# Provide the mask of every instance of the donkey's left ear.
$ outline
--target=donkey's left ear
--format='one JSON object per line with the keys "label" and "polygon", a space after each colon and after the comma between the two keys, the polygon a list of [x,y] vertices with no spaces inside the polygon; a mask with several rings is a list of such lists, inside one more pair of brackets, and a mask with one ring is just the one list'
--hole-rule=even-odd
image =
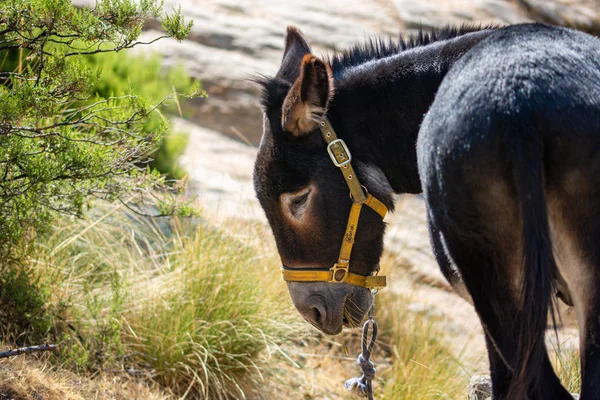
{"label": "donkey's left ear", "polygon": [[310,54],[306,54],[303,59],[300,70],[300,74],[290,89],[284,101],[282,109],[282,127],[294,135],[299,136],[309,133],[316,128],[321,120],[326,114],[328,105],[333,95],[334,90],[332,72],[328,64]]}

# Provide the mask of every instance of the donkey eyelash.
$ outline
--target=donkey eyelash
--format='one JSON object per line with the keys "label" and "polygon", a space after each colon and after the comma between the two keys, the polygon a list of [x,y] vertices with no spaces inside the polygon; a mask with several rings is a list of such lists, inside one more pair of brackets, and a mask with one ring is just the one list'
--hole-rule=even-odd
{"label": "donkey eyelash", "polygon": [[311,191],[310,190],[305,193],[291,200],[291,204],[290,204],[292,208],[296,208],[306,203],[306,202]]}

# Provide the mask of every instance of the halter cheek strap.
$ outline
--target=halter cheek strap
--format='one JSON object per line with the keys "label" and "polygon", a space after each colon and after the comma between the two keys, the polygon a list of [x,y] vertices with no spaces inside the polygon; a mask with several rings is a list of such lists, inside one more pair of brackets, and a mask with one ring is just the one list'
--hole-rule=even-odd
{"label": "halter cheek strap", "polygon": [[351,164],[351,153],[343,140],[338,138],[329,120],[325,118],[320,124],[320,129],[327,146],[327,151],[334,165],[340,169],[349,188],[353,203],[350,210],[347,226],[343,238],[337,263],[328,269],[296,269],[283,266],[282,273],[284,281],[317,282],[347,283],[372,289],[386,287],[386,277],[374,275],[366,276],[350,272],[349,268],[351,254],[360,215],[363,205],[367,206],[379,214],[383,220],[388,210],[386,206],[380,201],[369,193],[360,183]]}

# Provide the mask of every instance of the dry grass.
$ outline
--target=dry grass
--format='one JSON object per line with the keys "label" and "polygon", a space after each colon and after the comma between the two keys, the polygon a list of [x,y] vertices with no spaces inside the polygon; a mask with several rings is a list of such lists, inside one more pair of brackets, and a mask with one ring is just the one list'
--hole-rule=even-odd
{"label": "dry grass", "polygon": [[148,294],[123,314],[127,324],[127,334],[123,339],[136,355],[131,358],[132,363],[148,365],[154,370],[154,378],[179,394],[196,393],[205,398],[218,399],[232,396],[241,397],[252,392],[260,381],[264,381],[268,375],[269,355],[282,352],[279,345],[296,337],[296,328],[300,332],[299,340],[305,331],[287,303],[280,303],[278,292],[265,292],[261,285],[261,278],[268,276],[274,269],[270,263],[262,264],[250,248],[231,238],[200,226],[192,236],[184,237],[177,234],[175,255],[169,257],[169,271],[150,277],[140,276],[134,292]]}
{"label": "dry grass", "polygon": [[[360,374],[355,359],[359,352],[359,329],[349,330],[334,338],[325,337],[303,322],[293,307],[278,271],[278,257],[267,227],[249,222],[227,221],[217,228],[204,220],[187,222],[143,219],[110,207],[87,221],[60,221],[53,236],[39,243],[32,264],[42,284],[52,294],[49,308],[56,318],[53,334],[62,346],[61,358],[52,362],[49,354],[37,362],[25,357],[0,361],[0,393],[9,393],[16,399],[53,399],[231,399],[351,399],[342,386],[345,380]],[[412,299],[386,290],[377,296],[377,318],[381,331],[378,346],[372,358],[378,369],[375,386],[378,399],[465,399],[470,368],[460,352],[448,350],[448,336],[442,319],[408,310]],[[563,382],[578,386],[578,363],[572,356],[556,359]],[[129,376],[127,371],[135,373],[137,381]]]}
{"label": "dry grass", "polygon": [[23,400],[88,400],[92,399],[103,400],[129,400],[136,399],[159,400],[173,399],[164,393],[155,384],[150,387],[146,383],[138,382],[126,376],[119,376],[103,374],[92,378],[85,377],[60,368],[48,361],[48,357],[16,357],[18,358],[0,360],[0,399]]}
{"label": "dry grass", "polygon": [[392,293],[382,293],[378,301],[385,304],[376,315],[382,330],[382,339],[380,345],[383,350],[387,350],[391,358],[390,366],[384,370],[382,375],[384,384],[380,386],[381,399],[405,399],[409,400],[426,399],[461,399],[465,397],[470,375],[468,368],[461,360],[462,354],[456,358],[449,349],[449,339],[443,329],[443,322],[429,316],[408,312],[407,305],[411,301],[405,297]]}
{"label": "dry grass", "polygon": [[551,360],[555,370],[561,382],[570,393],[579,393],[581,384],[580,365],[580,358],[579,351],[577,351],[566,349],[554,349],[550,354]]}

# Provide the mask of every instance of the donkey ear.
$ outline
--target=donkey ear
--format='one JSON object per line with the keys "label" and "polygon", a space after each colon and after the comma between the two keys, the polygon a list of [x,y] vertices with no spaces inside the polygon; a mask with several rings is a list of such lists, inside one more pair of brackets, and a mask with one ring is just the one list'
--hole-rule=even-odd
{"label": "donkey ear", "polygon": [[286,80],[291,83],[295,81],[299,74],[299,66],[303,57],[311,52],[310,46],[300,30],[293,26],[288,26],[285,41],[285,49],[281,65],[276,77]]}
{"label": "donkey ear", "polygon": [[290,89],[284,101],[282,109],[282,127],[297,137],[308,133],[315,129],[326,113],[329,102],[333,96],[333,79],[331,69],[328,64],[310,54],[306,54],[302,60],[300,70],[300,74]]}

